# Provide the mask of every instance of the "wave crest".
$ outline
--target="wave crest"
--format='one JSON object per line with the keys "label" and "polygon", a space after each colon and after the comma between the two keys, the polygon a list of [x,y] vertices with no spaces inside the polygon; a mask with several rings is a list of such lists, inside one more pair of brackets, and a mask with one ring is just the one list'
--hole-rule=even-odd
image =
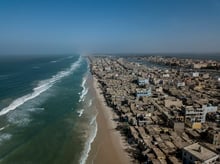
{"label": "wave crest", "polygon": [[83,88],[81,92],[80,94],[79,92],[80,96],[79,102],[86,100],[85,99],[85,97],[88,92],[88,88],[86,88],[87,74],[83,79],[81,86]]}
{"label": "wave crest", "polygon": [[42,93],[44,92],[53,86],[56,82],[69,75],[77,68],[79,67],[82,60],[82,59],[81,55],[78,60],[71,65],[70,68],[66,69],[65,71],[61,71],[59,72],[55,75],[48,79],[40,81],[37,87],[34,88],[32,93],[28,94],[16,99],[7,107],[3,108],[0,112],[0,116],[4,115],[20,106],[26,102],[38,96]]}
{"label": "wave crest", "polygon": [[94,116],[90,122],[90,126],[92,126],[92,128],[89,136],[87,141],[86,141],[84,150],[83,150],[81,158],[79,162],[81,163],[79,164],[85,164],[87,159],[89,155],[89,153],[91,149],[91,145],[93,142],[96,136],[97,132],[98,129],[96,120],[97,115],[96,113],[95,118]]}

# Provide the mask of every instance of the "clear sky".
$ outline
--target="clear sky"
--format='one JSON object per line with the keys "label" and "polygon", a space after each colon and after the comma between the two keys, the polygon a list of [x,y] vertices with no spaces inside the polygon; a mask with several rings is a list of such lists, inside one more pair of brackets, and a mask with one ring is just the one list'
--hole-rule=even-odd
{"label": "clear sky", "polygon": [[0,54],[15,54],[70,53],[74,52],[87,53],[101,52],[112,53],[159,53],[194,52],[201,53],[220,52],[220,0],[99,0],[19,0],[0,0]]}

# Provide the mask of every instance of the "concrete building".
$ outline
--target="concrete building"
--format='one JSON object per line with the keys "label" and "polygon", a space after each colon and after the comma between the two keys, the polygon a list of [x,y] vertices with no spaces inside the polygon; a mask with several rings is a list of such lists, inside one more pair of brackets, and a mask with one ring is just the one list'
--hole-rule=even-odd
{"label": "concrete building", "polygon": [[193,68],[195,69],[206,68],[207,67],[207,63],[193,63]]}
{"label": "concrete building", "polygon": [[136,89],[136,97],[139,97],[137,98],[142,97],[147,97],[151,96],[151,87],[147,88],[149,89]]}
{"label": "concrete building", "polygon": [[220,131],[214,130],[208,130],[207,134],[207,138],[208,140],[211,144],[219,146],[220,144]]}
{"label": "concrete building", "polygon": [[201,109],[197,109],[191,106],[187,106],[183,108],[183,109],[185,116],[185,122],[186,124],[194,129],[200,129],[201,127],[202,118],[203,114],[203,110]]}
{"label": "concrete building", "polygon": [[185,86],[185,82],[178,82],[177,85],[177,87],[184,87]]}
{"label": "concrete building", "polygon": [[143,86],[149,84],[149,79],[142,78],[138,78],[138,84],[139,86]]}
{"label": "concrete building", "polygon": [[182,101],[178,99],[165,99],[164,102],[165,107],[170,108],[171,106],[180,107],[182,106]]}
{"label": "concrete building", "polygon": [[185,119],[185,123],[189,126],[190,126],[195,129],[197,129],[201,128],[201,123],[205,123],[206,119],[206,114],[212,112],[216,112],[217,110],[217,106],[207,105],[203,105],[202,108],[195,108],[191,106],[187,106],[182,109],[184,109]]}
{"label": "concrete building", "polygon": [[202,74],[202,76],[204,79],[208,79],[210,77],[209,74],[210,73],[206,73]]}
{"label": "concrete building", "polygon": [[218,107],[217,106],[213,106],[210,104],[206,105],[203,105],[202,107],[203,113],[202,122],[204,123],[206,120],[206,114],[209,113],[217,112]]}
{"label": "concrete building", "polygon": [[162,77],[169,77],[171,76],[167,73],[162,75],[164,76]]}
{"label": "concrete building", "polygon": [[197,163],[206,164],[213,164],[217,163],[217,159],[219,158],[219,155],[211,150],[203,146],[198,143],[194,143],[194,144],[187,146],[182,149],[182,156],[183,164],[193,164]]}
{"label": "concrete building", "polygon": [[184,117],[175,112],[171,112],[163,111],[162,113],[162,117],[166,120],[165,121],[169,127],[170,125],[171,129],[172,127],[174,131],[179,132],[183,132],[184,130]]}
{"label": "concrete building", "polygon": [[194,77],[199,77],[199,72],[193,72],[192,75]]}

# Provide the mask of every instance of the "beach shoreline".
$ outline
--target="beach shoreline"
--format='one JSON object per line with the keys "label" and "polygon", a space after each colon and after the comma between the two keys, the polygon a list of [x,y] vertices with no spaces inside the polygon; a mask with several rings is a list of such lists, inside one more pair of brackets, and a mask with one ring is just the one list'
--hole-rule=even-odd
{"label": "beach shoreline", "polygon": [[110,164],[114,163],[121,164],[125,164],[131,163],[131,157],[129,157],[129,154],[125,151],[126,147],[126,142],[123,138],[119,131],[116,130],[117,124],[114,120],[118,118],[118,116],[114,112],[112,108],[108,107],[105,101],[105,99],[98,82],[95,76],[93,74],[92,76],[92,82],[91,87],[93,88],[95,100],[94,102],[96,106],[98,114],[96,119],[98,127],[98,131],[94,141],[91,145],[91,150],[89,153],[88,159],[87,159],[86,163],[91,164],[89,163],[102,164],[100,163]]}

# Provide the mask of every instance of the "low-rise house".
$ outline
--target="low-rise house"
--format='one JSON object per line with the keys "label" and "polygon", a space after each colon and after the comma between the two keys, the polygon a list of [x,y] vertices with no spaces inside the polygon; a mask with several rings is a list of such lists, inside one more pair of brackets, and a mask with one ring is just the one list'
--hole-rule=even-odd
{"label": "low-rise house", "polygon": [[210,77],[209,74],[210,73],[206,73],[202,74],[202,76],[204,79],[208,79]]}
{"label": "low-rise house", "polygon": [[170,124],[174,131],[177,131],[175,132],[180,133],[184,131],[184,128],[185,126],[183,122],[173,121],[172,120]]}
{"label": "low-rise house", "polygon": [[207,131],[207,139],[210,143],[215,145],[220,146],[220,131],[214,130],[215,129],[211,129]]}
{"label": "low-rise house", "polygon": [[163,92],[163,88],[160,86],[161,87],[157,87],[156,86],[155,91],[158,92],[162,93]]}
{"label": "low-rise house", "polygon": [[192,75],[194,77],[199,77],[199,72],[193,72]]}
{"label": "low-rise house", "polygon": [[104,70],[108,72],[110,72],[111,71],[111,67],[109,66],[107,67],[105,67]]}
{"label": "low-rise house", "polygon": [[136,97],[140,98],[141,97],[147,97],[151,96],[151,87],[147,88],[149,89],[139,89],[141,88],[136,89]]}
{"label": "low-rise house", "polygon": [[163,77],[167,78],[170,77],[170,74],[166,73],[167,74],[163,74]]}
{"label": "low-rise house", "polygon": [[219,155],[206,147],[205,147],[198,143],[194,143],[194,144],[187,146],[182,149],[182,156],[183,164],[192,164],[196,163],[207,164],[214,164],[216,163],[218,158],[219,158]]}
{"label": "low-rise house", "polygon": [[156,147],[152,148],[152,149],[158,160],[159,159],[166,159],[166,156],[165,155],[159,148]]}
{"label": "low-rise house", "polygon": [[182,164],[182,162],[174,156],[169,156],[168,159],[169,163],[176,164]]}
{"label": "low-rise house", "polygon": [[198,69],[207,67],[207,63],[193,63],[193,67],[194,69]]}
{"label": "low-rise house", "polygon": [[185,82],[178,82],[177,85],[177,87],[184,87],[185,86]]}
{"label": "low-rise house", "polygon": [[138,78],[137,82],[138,80],[138,83],[139,86],[144,86],[148,84],[149,84],[149,79],[142,78]]}
{"label": "low-rise house", "polygon": [[171,106],[180,107],[182,106],[182,101],[178,99],[165,99],[164,102],[165,107],[170,108]]}
{"label": "low-rise house", "polygon": [[203,105],[202,107],[203,111],[203,115],[202,122],[205,122],[206,120],[206,114],[209,113],[217,112],[218,107],[217,106],[213,106],[210,104],[206,105]]}

